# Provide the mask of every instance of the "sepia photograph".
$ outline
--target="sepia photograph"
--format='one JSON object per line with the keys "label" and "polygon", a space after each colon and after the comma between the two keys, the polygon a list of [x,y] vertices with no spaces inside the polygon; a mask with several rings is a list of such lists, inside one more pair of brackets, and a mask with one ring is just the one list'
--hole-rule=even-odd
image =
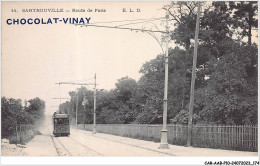
{"label": "sepia photograph", "polygon": [[[142,164],[155,164],[164,159],[172,164],[231,165],[259,165],[258,142],[258,1],[85,1],[55,1],[1,1],[1,159],[15,164],[27,157],[54,157],[64,161],[81,157],[89,159],[85,164],[91,164],[90,160],[109,160],[105,157],[129,157],[124,164],[132,164],[130,157],[146,157]],[[178,157],[196,157],[190,160]],[[223,157],[236,157],[234,161]],[[206,157],[222,157],[214,159]]]}

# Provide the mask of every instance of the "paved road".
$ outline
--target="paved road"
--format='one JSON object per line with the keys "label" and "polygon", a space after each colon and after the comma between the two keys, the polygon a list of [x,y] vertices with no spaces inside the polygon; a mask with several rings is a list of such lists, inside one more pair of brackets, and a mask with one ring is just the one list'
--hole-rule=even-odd
{"label": "paved road", "polygon": [[39,130],[42,135],[38,135],[33,138],[26,146],[26,147],[23,151],[23,153],[29,156],[169,156],[171,155],[143,148],[133,146],[126,144],[122,144],[122,143],[97,137],[95,135],[87,134],[79,130],[71,129],[71,135],[67,137],[68,136],[58,137],[54,137],[52,134],[52,126],[51,117],[45,117],[46,121]]}
{"label": "paved road", "polygon": [[185,146],[169,145],[171,149],[158,149],[159,143],[148,141],[140,140],[129,138],[105,134],[100,133],[94,134],[88,131],[78,130],[71,128],[71,135],[68,137],[54,137],[52,134],[52,127],[51,116],[45,118],[45,122],[39,130],[42,135],[38,135],[33,138],[26,146],[23,151],[23,153],[29,156],[226,156],[256,156],[259,154],[256,152],[247,152],[226,150],[203,148],[183,147]]}

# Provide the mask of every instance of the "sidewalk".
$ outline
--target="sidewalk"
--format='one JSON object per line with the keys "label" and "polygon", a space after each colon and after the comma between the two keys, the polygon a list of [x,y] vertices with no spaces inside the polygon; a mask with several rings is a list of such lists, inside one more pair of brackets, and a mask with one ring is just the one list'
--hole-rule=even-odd
{"label": "sidewalk", "polygon": [[112,141],[130,145],[136,147],[138,147],[155,151],[173,156],[215,156],[217,157],[222,156],[229,157],[234,156],[232,157],[239,156],[248,156],[246,157],[253,156],[258,156],[258,152],[253,152],[235,151],[229,150],[213,149],[207,148],[187,147],[175,145],[171,145],[169,144],[170,149],[158,149],[160,143],[157,143],[149,141],[141,140],[125,137],[123,137],[112,135],[100,133],[92,134],[92,132],[83,130],[78,130],[78,132],[84,133],[91,136],[100,138]]}

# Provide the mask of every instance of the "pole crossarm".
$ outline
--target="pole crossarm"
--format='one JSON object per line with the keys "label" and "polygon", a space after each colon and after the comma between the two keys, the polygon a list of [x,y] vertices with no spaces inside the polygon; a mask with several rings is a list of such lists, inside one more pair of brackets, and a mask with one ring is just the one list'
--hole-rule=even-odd
{"label": "pole crossarm", "polygon": [[114,26],[109,26],[97,25],[83,24],[74,24],[72,25],[79,26],[84,26],[88,27],[89,26],[103,28],[119,29],[128,30],[135,31],[150,32],[164,33],[168,33],[165,31],[164,31],[156,30],[158,31],[154,30],[148,30],[136,28],[129,28]]}
{"label": "pole crossarm", "polygon": [[[95,125],[96,114],[95,116],[96,106],[96,84],[97,86],[96,81],[96,73],[94,78],[95,80],[95,82],[93,83],[84,83],[68,82],[58,82],[54,84],[58,84],[60,88],[61,83],[62,84],[78,85],[94,85],[94,123]],[[78,92],[75,94],[77,95],[76,98],[77,96],[76,107],[76,119],[75,117],[76,125],[76,129],[78,129],[78,99],[79,101],[78,96]],[[61,104],[61,99],[70,99],[68,98],[63,98],[59,97],[61,98],[52,98],[55,99],[60,99],[60,106]],[[94,135],[96,132],[95,128],[94,126],[93,133]],[[85,105],[84,106],[85,108]]]}

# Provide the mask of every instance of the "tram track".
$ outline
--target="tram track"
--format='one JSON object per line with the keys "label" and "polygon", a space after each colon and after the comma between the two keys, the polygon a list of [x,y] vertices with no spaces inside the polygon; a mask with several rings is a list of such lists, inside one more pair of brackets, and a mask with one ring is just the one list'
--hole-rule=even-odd
{"label": "tram track", "polygon": [[[83,144],[74,138],[68,137],[55,137],[52,135],[50,135],[57,153],[59,157],[60,156],[96,156],[104,156],[104,155]],[[83,154],[80,154],[78,153],[79,151],[83,153]],[[84,153],[86,155],[83,155]],[[76,148],[77,147],[79,148]]]}
{"label": "tram track", "polygon": [[[54,137],[52,134],[51,137],[53,142],[57,153],[60,156],[104,156],[111,155],[105,151],[103,150],[107,148],[112,145],[109,142],[108,146],[104,147],[100,146],[93,146],[93,142],[92,138],[90,142],[84,139],[80,139],[81,136],[76,134],[74,138],[72,135],[65,137]],[[98,136],[86,133],[82,131],[76,131],[79,133],[101,139],[100,141],[103,142],[102,139],[105,140],[112,142],[118,143],[124,145],[128,145],[137,148],[150,151],[169,156],[173,156],[173,154],[152,149],[148,147],[141,147],[137,145],[131,144],[124,142],[107,138],[105,138]],[[111,152],[112,155],[118,152]],[[124,152],[121,147],[120,151]],[[101,149],[97,151],[96,149]],[[136,151],[138,155],[138,152],[140,151]]]}
{"label": "tram track", "polygon": [[64,145],[65,144],[61,143],[61,141],[57,138],[56,138],[64,149],[67,151],[70,156],[72,156],[72,155],[69,151]]}
{"label": "tram track", "polygon": [[75,139],[70,137],[67,137],[76,142],[85,148],[96,153],[100,156],[104,156],[104,155],[94,150],[93,149],[88,147]]}
{"label": "tram track", "polygon": [[55,143],[52,135],[50,135],[51,138],[54,145],[56,151],[59,156],[60,156],[60,153],[58,149],[57,150],[57,146],[56,143]]}
{"label": "tram track", "polygon": [[142,147],[135,145],[127,143],[126,143],[119,141],[113,140],[106,138],[100,137],[95,135],[89,134],[83,132],[77,131],[80,133],[91,136],[102,139],[107,140],[109,141],[118,143],[131,146],[134,147],[147,150],[155,152],[166,155],[174,156],[174,155],[170,153],[164,152],[157,150],[152,149],[144,147]]}
{"label": "tram track", "polygon": [[72,155],[69,151],[59,139],[51,135],[51,136],[53,143],[58,155],[61,156],[72,156]]}

